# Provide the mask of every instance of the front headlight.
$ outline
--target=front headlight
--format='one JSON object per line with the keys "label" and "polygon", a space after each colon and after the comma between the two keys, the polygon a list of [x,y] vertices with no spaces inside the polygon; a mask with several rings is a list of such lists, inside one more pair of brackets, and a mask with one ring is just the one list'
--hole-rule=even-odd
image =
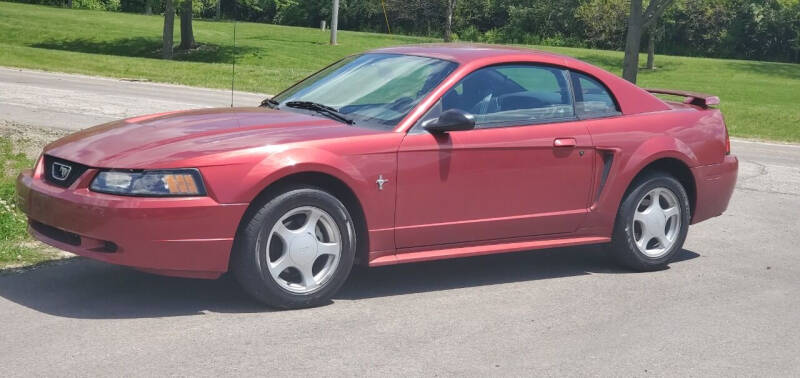
{"label": "front headlight", "polygon": [[92,191],[112,194],[132,196],[201,196],[206,194],[200,173],[197,169],[179,169],[175,170],[153,170],[133,171],[107,170],[99,172],[92,182],[90,187]]}

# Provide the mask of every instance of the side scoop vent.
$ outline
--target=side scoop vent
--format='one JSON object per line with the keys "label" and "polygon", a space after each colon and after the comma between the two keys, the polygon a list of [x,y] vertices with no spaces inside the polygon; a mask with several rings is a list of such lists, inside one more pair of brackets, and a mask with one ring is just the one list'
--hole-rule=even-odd
{"label": "side scoop vent", "polygon": [[608,178],[614,159],[614,155],[612,151],[600,151],[600,155],[603,160],[603,165],[600,180],[598,185],[597,192],[595,198],[595,202],[599,197],[603,190]]}

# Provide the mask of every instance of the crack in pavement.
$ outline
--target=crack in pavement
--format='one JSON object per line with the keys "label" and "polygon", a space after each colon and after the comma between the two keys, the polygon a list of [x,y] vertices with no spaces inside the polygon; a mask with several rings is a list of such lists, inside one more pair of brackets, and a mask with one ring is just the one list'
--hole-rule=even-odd
{"label": "crack in pavement", "polygon": [[740,171],[739,180],[740,182],[749,180],[763,176],[768,174],[768,172],[766,164],[760,163],[756,161],[752,160],[746,161],[740,161],[740,165],[750,163],[758,166],[759,170],[757,174],[751,176],[743,177],[741,173],[741,166]]}
{"label": "crack in pavement", "polygon": [[765,189],[758,189],[747,187],[737,185],[736,188],[738,190],[742,190],[746,191],[762,193],[771,194],[786,195],[796,197],[800,197],[800,193],[795,193],[776,191]]}

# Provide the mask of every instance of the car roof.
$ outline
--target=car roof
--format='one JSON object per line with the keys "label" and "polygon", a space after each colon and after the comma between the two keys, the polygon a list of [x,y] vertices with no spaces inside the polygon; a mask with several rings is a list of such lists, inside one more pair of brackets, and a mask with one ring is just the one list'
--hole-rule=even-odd
{"label": "car roof", "polygon": [[382,48],[369,51],[372,53],[387,53],[422,56],[427,57],[448,60],[463,64],[476,60],[487,58],[496,58],[506,56],[513,56],[526,55],[533,60],[537,57],[544,61],[552,61],[554,58],[577,62],[577,60],[568,56],[544,51],[512,46],[496,45],[473,43],[432,43],[428,44],[407,45]]}
{"label": "car roof", "polygon": [[629,114],[657,111],[670,110],[669,106],[653,95],[609,72],[586,62],[564,55],[543,51],[513,46],[465,43],[432,43],[428,44],[406,45],[376,49],[369,52],[376,53],[413,55],[448,60],[459,64],[461,70],[471,71],[486,65],[500,64],[520,61],[560,66],[586,74],[599,80],[608,88],[615,97],[622,113]]}

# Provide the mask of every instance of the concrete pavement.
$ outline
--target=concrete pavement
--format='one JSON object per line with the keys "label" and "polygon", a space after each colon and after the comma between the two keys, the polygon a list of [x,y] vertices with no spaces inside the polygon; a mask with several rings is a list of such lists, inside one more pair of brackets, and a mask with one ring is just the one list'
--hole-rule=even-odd
{"label": "concrete pavement", "polygon": [[[733,141],[733,152],[741,158],[740,180],[727,213],[692,227],[684,250],[668,270],[650,273],[628,273],[610,262],[598,247],[568,248],[387,267],[355,272],[330,305],[308,310],[278,312],[267,310],[245,297],[230,278],[211,281],[159,277],[84,259],[65,260],[26,272],[0,275],[0,364],[4,376],[162,376],[273,375],[466,376],[595,375],[610,376],[798,376],[800,366],[800,146]],[[49,126],[44,118],[33,118],[37,125]],[[7,86],[0,72],[0,88]]]}

